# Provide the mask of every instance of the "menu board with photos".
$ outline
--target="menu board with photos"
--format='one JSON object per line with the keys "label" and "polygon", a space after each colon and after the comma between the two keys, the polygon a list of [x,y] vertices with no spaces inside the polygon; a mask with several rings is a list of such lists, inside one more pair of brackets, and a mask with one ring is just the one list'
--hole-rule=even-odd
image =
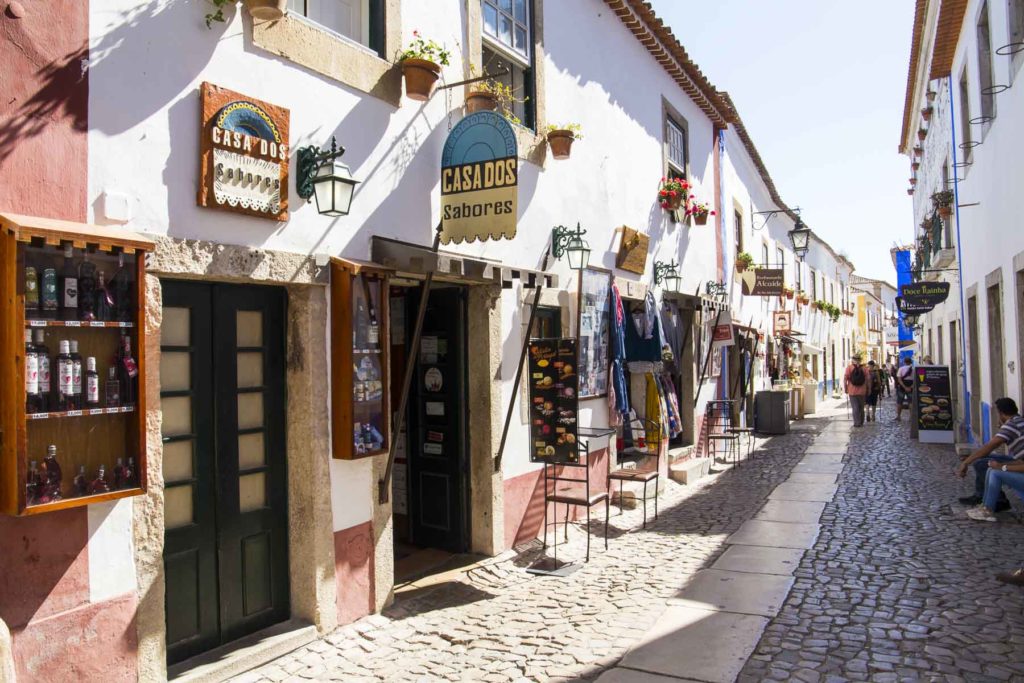
{"label": "menu board with photos", "polygon": [[579,313],[578,336],[579,340],[579,398],[599,397],[607,394],[609,377],[610,354],[609,339],[611,316],[611,272],[589,269],[580,270],[578,307]]}
{"label": "menu board with photos", "polygon": [[575,338],[558,338],[554,339],[531,339],[529,346],[529,371],[531,454],[531,462],[578,462],[578,403],[577,399],[578,375],[575,367],[577,347]]}
{"label": "menu board with photos", "polygon": [[948,366],[916,366],[914,372],[916,389],[918,432],[948,432],[952,435],[954,421],[953,414],[953,400],[951,393],[950,371]]}

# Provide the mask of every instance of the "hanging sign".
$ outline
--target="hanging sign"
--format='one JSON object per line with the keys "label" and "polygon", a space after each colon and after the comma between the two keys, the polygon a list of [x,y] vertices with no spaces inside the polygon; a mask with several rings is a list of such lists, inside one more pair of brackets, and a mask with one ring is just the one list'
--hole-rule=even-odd
{"label": "hanging sign", "polygon": [[575,367],[577,360],[576,338],[553,338],[549,339],[532,339],[529,343],[529,381],[531,436],[530,454],[532,462],[578,462],[579,456],[577,448],[578,434],[577,414],[578,410],[578,375]]}
{"label": "hanging sign", "polygon": [[201,87],[200,185],[197,205],[280,221],[288,220],[289,110],[204,82]]}
{"label": "hanging sign", "polygon": [[792,330],[792,311],[773,311],[773,336],[788,335]]}
{"label": "hanging sign", "polygon": [[900,292],[901,296],[896,299],[901,311],[907,313],[922,313],[931,311],[937,305],[944,302],[948,297],[950,289],[950,282],[919,282],[901,285]]}
{"label": "hanging sign", "polygon": [[737,274],[741,282],[743,296],[782,296],[784,292],[784,269],[756,268],[758,269],[749,269]]}
{"label": "hanging sign", "polygon": [[732,346],[735,342],[735,337],[732,323],[716,324],[712,332],[712,344],[721,347]]}
{"label": "hanging sign", "polygon": [[949,366],[916,366],[914,370],[919,438],[924,443],[953,443],[953,410]]}
{"label": "hanging sign", "polygon": [[512,239],[516,234],[517,208],[518,154],[515,134],[509,122],[501,115],[491,111],[481,111],[466,116],[449,133],[442,152],[441,185],[441,242],[445,244],[504,238]]}

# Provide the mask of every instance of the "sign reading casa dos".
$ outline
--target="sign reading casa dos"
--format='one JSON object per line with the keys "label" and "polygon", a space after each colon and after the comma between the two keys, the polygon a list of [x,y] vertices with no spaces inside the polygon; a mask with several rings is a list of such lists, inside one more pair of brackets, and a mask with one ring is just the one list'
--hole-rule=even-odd
{"label": "sign reading casa dos", "polygon": [[517,209],[518,156],[515,134],[511,126],[503,116],[491,111],[481,111],[463,118],[453,129],[446,140],[442,155],[441,186],[441,242],[445,243],[493,239],[514,238],[516,231]]}

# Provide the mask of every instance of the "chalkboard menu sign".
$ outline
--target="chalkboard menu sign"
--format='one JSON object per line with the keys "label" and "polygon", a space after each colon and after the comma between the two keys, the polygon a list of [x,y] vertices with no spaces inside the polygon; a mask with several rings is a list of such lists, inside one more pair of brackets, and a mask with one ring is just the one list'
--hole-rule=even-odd
{"label": "chalkboard menu sign", "polygon": [[579,457],[577,449],[578,431],[577,415],[578,407],[578,376],[576,367],[577,349],[575,338],[559,338],[555,339],[531,339],[529,346],[529,382],[531,437],[531,462],[578,462]]}
{"label": "chalkboard menu sign", "polygon": [[[952,435],[954,421],[953,414],[953,399],[951,392],[950,371],[948,366],[916,366],[914,371],[917,407],[918,432],[948,432]],[[922,437],[922,441],[930,440]]]}

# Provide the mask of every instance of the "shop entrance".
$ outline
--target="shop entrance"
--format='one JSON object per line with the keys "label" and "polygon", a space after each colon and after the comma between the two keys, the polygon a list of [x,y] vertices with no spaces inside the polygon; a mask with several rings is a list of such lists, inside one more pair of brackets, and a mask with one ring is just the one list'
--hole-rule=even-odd
{"label": "shop entrance", "polygon": [[289,592],[285,412],[285,290],[272,287],[225,285],[162,280],[164,307],[161,340],[161,395],[164,441],[166,626],[168,662],[173,664],[283,620],[289,617]]}
{"label": "shop entrance", "polygon": [[[420,562],[446,559],[449,553],[463,553],[468,549],[469,523],[466,374],[466,320],[467,290],[462,286],[435,284],[430,293],[417,358],[411,359],[408,352],[421,296],[419,287],[391,287],[391,311],[401,310],[403,319],[399,331],[392,326],[392,395],[396,404],[407,362],[417,362],[413,378],[404,434],[399,435],[399,454],[403,456],[396,461],[396,471],[404,473],[393,479],[395,509],[396,576],[403,573],[402,560],[412,558],[408,571],[415,572]],[[419,560],[411,557],[424,548],[442,552],[421,554]]]}

